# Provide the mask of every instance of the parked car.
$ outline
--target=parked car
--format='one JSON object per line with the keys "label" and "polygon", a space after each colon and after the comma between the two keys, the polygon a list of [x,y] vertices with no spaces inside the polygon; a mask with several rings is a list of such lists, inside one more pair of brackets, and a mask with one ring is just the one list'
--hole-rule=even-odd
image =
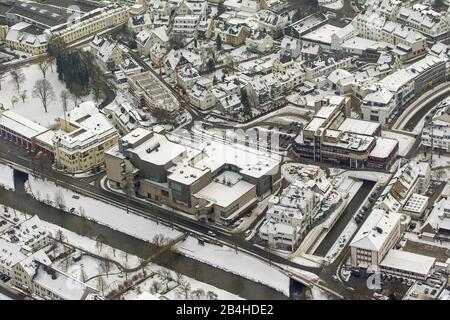
{"label": "parked car", "polygon": [[208,235],[212,237],[216,237],[216,233],[210,230],[207,232]]}

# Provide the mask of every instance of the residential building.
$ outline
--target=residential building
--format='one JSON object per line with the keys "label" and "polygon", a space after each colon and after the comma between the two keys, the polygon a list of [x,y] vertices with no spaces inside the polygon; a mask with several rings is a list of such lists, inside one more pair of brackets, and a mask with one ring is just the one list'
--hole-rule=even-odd
{"label": "residential building", "polygon": [[198,108],[202,110],[206,110],[211,108],[215,106],[216,101],[215,96],[211,93],[212,81],[205,78],[200,78],[194,85],[189,92],[189,100],[191,104]]}
{"label": "residential building", "polygon": [[434,43],[438,41],[442,41],[448,39],[450,32],[450,28],[448,23],[443,15],[435,11],[428,6],[420,4],[416,4],[411,7],[402,6],[399,10],[397,17],[398,22],[402,23],[414,29],[427,37],[430,42]]}
{"label": "residential building", "polygon": [[433,206],[428,216],[425,221],[421,226],[420,231],[423,235],[427,234],[430,239],[437,240],[450,241],[450,200],[448,194],[448,183],[443,190],[440,196],[436,201]]}
{"label": "residential building", "polygon": [[269,201],[268,209],[266,213],[266,221],[261,225],[259,233],[260,238],[267,241],[267,246],[271,248],[289,251],[295,251],[303,238],[304,238],[320,210],[322,206],[328,206],[328,208],[335,208],[341,197],[333,188],[332,184],[324,175],[320,173],[320,168],[315,166],[305,166],[300,169],[298,175],[304,177],[302,180],[298,180],[282,191],[280,195],[272,197]]}
{"label": "residential building", "polygon": [[20,22],[10,27],[6,36],[5,42],[8,47],[12,49],[22,51],[34,55],[38,55],[46,53],[48,46],[48,42],[46,36],[37,31],[34,26],[26,22]]}
{"label": "residential building", "polygon": [[110,28],[119,26],[128,22],[130,16],[128,7],[122,5],[118,3],[114,3],[104,7],[98,8],[82,15],[74,21],[72,20],[50,28],[45,31],[50,39],[54,37],[61,39],[64,43],[69,44],[76,42],[82,39],[93,35]]}
{"label": "residential building", "polygon": [[252,31],[249,37],[247,37],[246,41],[247,49],[250,51],[259,53],[263,53],[267,52],[271,50],[273,46],[273,40],[271,36],[260,31],[256,30],[257,31]]}
{"label": "residential building", "polygon": [[167,111],[170,116],[175,116],[179,109],[179,102],[168,88],[161,84],[159,80],[152,72],[148,71],[133,75],[128,78],[129,86],[129,90],[135,101],[139,107],[146,107],[151,109],[159,109]]}
{"label": "residential building", "polygon": [[[302,45],[300,40],[292,37],[291,37],[286,36],[282,38],[280,47],[280,56],[286,55],[290,55],[293,59],[297,59],[300,55],[302,50]],[[302,59],[305,60],[307,59]]]}
{"label": "residential building", "polygon": [[426,207],[428,203],[428,197],[422,195],[427,189],[430,182],[431,172],[428,162],[410,161],[399,168],[389,183],[376,203],[376,207],[386,210],[394,211],[404,213],[417,220],[422,218]]}
{"label": "residential building", "polygon": [[450,99],[448,98],[440,102],[436,107],[436,109],[429,120],[425,122],[421,137],[422,145],[426,147],[436,149],[440,149],[446,151],[450,151]]}
{"label": "residential building", "polygon": [[363,101],[360,107],[364,120],[378,122],[383,125],[389,124],[394,115],[394,110],[395,106],[394,95],[389,91],[385,89],[380,89],[368,94],[364,97]]}
{"label": "residential building", "polygon": [[195,15],[185,15],[181,16],[175,16],[171,31],[171,35],[179,39],[183,39],[196,37],[196,32],[199,21],[199,16]]}
{"label": "residential building", "polygon": [[145,29],[149,30],[152,29],[153,25],[150,14],[147,13],[142,15],[132,16],[130,18],[127,25],[128,30],[132,32],[133,34],[137,34],[143,30]]}
{"label": "residential building", "polygon": [[117,70],[122,62],[122,57],[125,47],[114,40],[96,35],[93,39],[90,44],[91,51],[95,58],[96,63],[104,72]]}
{"label": "residential building", "polygon": [[139,54],[143,55],[148,56],[152,47],[157,44],[161,47],[169,47],[169,38],[167,34],[167,28],[163,26],[163,27],[156,28],[149,31],[145,29],[140,32],[136,35],[137,51],[138,49]]}

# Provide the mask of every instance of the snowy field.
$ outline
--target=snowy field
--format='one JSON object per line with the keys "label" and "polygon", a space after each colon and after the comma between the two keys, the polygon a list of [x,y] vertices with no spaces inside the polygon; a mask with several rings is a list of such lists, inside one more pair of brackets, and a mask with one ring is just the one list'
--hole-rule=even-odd
{"label": "snowy field", "polygon": [[[59,191],[62,196],[66,209],[75,208],[73,214],[84,216],[90,220],[94,220],[99,223],[142,240],[152,242],[155,235],[162,234],[172,240],[181,234],[178,230],[173,230],[169,227],[159,224],[152,220],[133,214],[127,214],[125,210],[98,200],[81,195],[59,186],[55,186],[54,182],[33,177],[30,175],[27,183],[28,187],[27,191],[40,201],[44,202],[49,200],[53,206],[57,206],[56,201],[56,196]],[[79,197],[79,199],[73,198],[74,195]]]}
{"label": "snowy field", "polygon": [[[0,103],[17,113],[25,117],[46,127],[54,126],[56,118],[57,119],[64,114],[60,100],[60,93],[66,89],[64,82],[58,80],[58,76],[55,64],[52,71],[49,67],[46,73],[46,79],[50,82],[55,94],[55,100],[48,105],[48,113],[45,112],[40,99],[32,96],[33,87],[36,81],[43,79],[43,75],[37,63],[20,68],[25,76],[25,81],[21,83],[19,95],[15,85],[11,80],[9,72],[2,81],[0,93]],[[71,94],[68,103],[68,108],[71,109],[75,106]],[[78,103],[91,99],[90,95],[79,99]],[[26,98],[23,102],[20,95],[26,89]],[[12,99],[17,98],[17,103],[12,107]]]}
{"label": "snowy field", "polygon": [[382,131],[382,137],[393,139],[398,141],[399,142],[399,146],[398,155],[401,156],[405,156],[410,150],[413,146],[415,142],[414,138],[405,134],[397,133],[399,132],[387,131]]}
{"label": "snowy field", "polygon": [[213,266],[235,274],[240,275],[248,279],[268,286],[289,296],[289,277],[282,272],[270,265],[252,256],[238,251],[238,253],[232,248],[213,245],[207,243],[203,246],[198,244],[197,238],[189,237],[186,240],[176,245],[175,247],[177,251],[184,255],[203,262]]}
{"label": "snowy field", "polygon": [[7,189],[14,190],[14,186],[13,169],[7,165],[3,164],[0,163],[0,186],[1,186]]}

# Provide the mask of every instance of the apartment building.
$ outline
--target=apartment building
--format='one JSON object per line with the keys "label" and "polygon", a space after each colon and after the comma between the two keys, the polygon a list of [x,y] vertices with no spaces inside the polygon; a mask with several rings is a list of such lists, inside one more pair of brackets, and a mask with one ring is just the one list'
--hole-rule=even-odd
{"label": "apartment building", "polygon": [[215,97],[212,93],[211,89],[213,84],[211,80],[206,78],[200,78],[194,85],[189,92],[189,100],[191,104],[198,108],[202,110],[206,110],[212,108],[216,103]]}
{"label": "apartment building", "polygon": [[246,40],[247,49],[250,51],[260,53],[265,53],[271,50],[273,46],[273,40],[271,36],[265,33],[255,30],[257,31],[252,31],[250,35]]}
{"label": "apartment building", "polygon": [[400,56],[402,60],[408,60],[425,54],[427,50],[426,37],[420,33],[410,28],[390,20],[383,16],[377,8],[369,7],[364,12],[359,14],[353,19],[352,23],[359,36],[370,40],[386,42],[396,46],[394,52]]}
{"label": "apartment building", "polygon": [[432,55],[427,55],[422,59],[410,65],[406,68],[402,68],[387,76],[378,82],[377,83],[378,86],[392,92],[394,95],[395,104],[394,109],[397,111],[401,111],[414,99],[435,86],[445,81],[446,77],[446,60]]}
{"label": "apartment building", "polygon": [[351,258],[351,266],[357,268],[362,268],[366,269],[372,266],[379,266],[385,256],[395,245],[399,241],[401,234],[400,227],[401,213],[387,211],[379,209],[374,209],[369,215],[354,237],[350,244]]}
{"label": "apartment building", "polygon": [[123,54],[125,47],[117,42],[117,41],[96,35],[90,43],[91,51],[95,58],[96,63],[104,72],[117,70],[122,62]]}
{"label": "apartment building", "polygon": [[138,49],[139,54],[147,56],[150,54],[150,50],[157,44],[162,48],[166,47],[168,48],[169,41],[169,37],[167,33],[167,27],[161,27],[150,30],[145,29],[140,32],[136,35],[137,51]]}
{"label": "apartment building", "polygon": [[446,151],[450,151],[450,99],[448,98],[439,103],[436,107],[437,109],[433,114],[430,120],[426,121],[423,129],[421,138],[422,142],[422,145],[429,148],[433,147],[433,149],[440,149]]}
{"label": "apartment building", "polygon": [[419,161],[410,161],[399,168],[389,183],[376,203],[376,207],[386,210],[404,213],[411,217],[413,219],[421,219],[423,216],[428,203],[428,197],[422,195],[427,190],[431,177],[431,172],[429,164],[427,162]]}
{"label": "apartment building", "polygon": [[37,55],[47,53],[48,43],[46,36],[42,34],[32,25],[26,22],[20,22],[10,27],[6,37],[5,42],[8,47],[12,49],[25,52],[33,55]]}
{"label": "apartment building", "polygon": [[116,130],[109,122],[103,114],[102,115],[92,101],[82,103],[67,113],[65,117],[60,117],[60,129],[55,134],[53,141],[55,149],[55,162],[58,167],[71,173],[87,172],[91,170],[96,170],[104,165],[104,151],[117,144],[118,134]]}
{"label": "apartment building", "polygon": [[380,89],[370,93],[365,96],[362,103],[360,107],[364,120],[378,122],[383,125],[389,124],[394,115],[395,105],[394,95],[389,91],[385,89]]}
{"label": "apartment building", "polygon": [[303,166],[297,174],[304,178],[296,181],[288,187],[283,190],[280,195],[271,197],[266,214],[266,220],[261,226],[259,230],[259,237],[267,242],[267,246],[271,248],[289,251],[295,251],[303,238],[304,238],[317,215],[323,206],[330,208],[336,205],[341,199],[340,195],[336,192],[328,179],[321,172],[319,167],[313,166]]}
{"label": "apartment building", "polygon": [[161,109],[167,111],[171,117],[175,116],[179,109],[179,103],[176,98],[168,88],[166,88],[152,72],[148,71],[130,76],[128,79],[129,85],[129,91],[139,107],[146,107],[152,109]]}
{"label": "apartment building", "polygon": [[410,27],[424,35],[432,43],[448,39],[450,32],[450,27],[444,15],[435,11],[426,5],[420,4],[416,4],[411,7],[401,7],[397,15],[397,21],[405,25]]}
{"label": "apartment building", "polygon": [[171,31],[171,35],[180,39],[184,39],[189,38],[196,37],[196,32],[199,21],[199,16],[195,15],[185,15],[181,16],[175,16]]}
{"label": "apartment building", "polygon": [[91,36],[112,27],[117,27],[128,22],[130,17],[129,8],[118,3],[114,3],[107,6],[95,9],[82,15],[77,19],[63,23],[45,30],[49,38],[55,37],[61,39],[64,43],[69,44],[76,42],[86,37]]}
{"label": "apartment building", "polygon": [[45,300],[85,300],[90,298],[94,299],[99,294],[98,290],[82,282],[60,270],[51,266],[51,261],[43,250],[39,250],[14,265],[12,269],[12,283],[17,287],[31,294],[36,295]]}

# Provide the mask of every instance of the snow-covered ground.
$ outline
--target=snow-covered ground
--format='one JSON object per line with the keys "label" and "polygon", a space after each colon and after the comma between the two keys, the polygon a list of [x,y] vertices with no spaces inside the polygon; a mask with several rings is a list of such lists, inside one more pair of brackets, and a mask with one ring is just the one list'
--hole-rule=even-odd
{"label": "snow-covered ground", "polygon": [[[64,201],[67,208],[75,208],[74,214],[80,215],[80,207],[84,209],[83,215],[87,218],[140,239],[151,242],[156,234],[162,234],[172,239],[180,235],[180,232],[148,219],[132,214],[128,214],[123,210],[111,205],[102,202],[73,192],[62,187],[57,186],[51,181],[43,181],[30,175],[28,182],[28,191],[41,201],[51,201],[52,205],[56,206],[55,198],[59,189],[63,195]],[[181,254],[195,259],[232,273],[240,275],[249,279],[269,286],[289,296],[289,278],[283,273],[256,258],[244,253],[236,254],[234,248],[211,245],[200,246],[195,238],[189,237],[175,247]],[[74,199],[72,195],[77,195],[81,199]]]}
{"label": "snow-covered ground", "polygon": [[0,294],[0,301],[5,300],[12,300],[12,299],[5,295],[1,293]]}
{"label": "snow-covered ground", "polygon": [[[171,300],[185,300],[186,296],[181,292],[180,292],[178,284],[174,281],[170,281],[167,285],[163,285],[161,289],[165,292],[158,293],[152,292],[152,284],[156,281],[161,281],[156,274],[154,277],[152,277],[141,283],[134,290],[130,290],[124,294],[125,300],[132,300],[141,299],[141,292],[148,292],[156,296],[160,296],[160,299],[163,298]],[[196,280],[187,276],[183,276],[183,280],[190,284],[191,293],[197,290],[201,290],[205,293],[209,291],[214,292],[217,296],[217,300],[244,300],[238,296],[205,283]],[[176,273],[168,269],[173,279],[176,279]],[[187,299],[196,299],[190,294]],[[201,298],[202,300],[206,299],[205,294]]]}
{"label": "snow-covered ground", "polygon": [[233,248],[206,243],[200,246],[197,239],[189,236],[186,240],[176,245],[175,249],[182,254],[195,259],[232,273],[240,275],[250,280],[264,284],[281,292],[289,297],[289,277],[285,274],[274,267],[248,254],[238,251],[238,254]]}
{"label": "snow-covered ground", "polygon": [[7,165],[3,164],[0,163],[0,186],[1,186],[7,189],[14,190],[14,186],[13,169]]}
{"label": "snow-covered ground", "polygon": [[[72,192],[72,191],[56,185],[51,181],[36,178],[30,175],[27,183],[29,192],[37,199],[43,202],[47,200],[51,201],[53,206],[57,206],[55,199],[58,192],[62,195],[63,201],[67,209],[74,208],[74,214],[83,216],[90,220],[94,220],[99,223],[124,233],[128,234],[145,241],[152,242],[155,235],[162,234],[172,240],[182,233],[164,225],[159,224],[154,221],[131,213],[127,215],[126,211],[113,205]],[[79,197],[79,199],[73,198],[74,195]]]}
{"label": "snow-covered ground", "polygon": [[[79,262],[72,261],[73,253],[68,256],[68,259],[59,259],[54,263],[58,268],[81,280],[83,272],[88,284],[100,290],[100,282],[96,276],[101,274],[104,282],[103,288],[106,295],[110,290],[116,290],[127,278],[131,279],[142,272],[141,268],[135,272],[130,273],[125,276],[116,265],[110,263],[110,269],[106,277],[105,271],[100,260],[84,254]],[[76,247],[78,249],[104,257],[110,258],[124,266],[131,268],[140,265],[141,258],[104,244],[100,245],[96,240],[83,236],[51,223],[41,220],[43,228],[53,236],[56,237],[58,230],[62,231],[65,242]],[[242,298],[236,295],[186,276],[182,275],[182,280],[189,283],[191,287],[191,292],[198,289],[214,292],[219,300],[237,300]],[[134,299],[138,298],[140,292],[149,292],[151,283],[157,280],[162,282],[157,276],[153,276],[136,286],[134,290],[127,291],[124,295],[124,299]],[[152,263],[145,266],[145,271],[149,274],[156,272],[166,271],[170,272],[171,276],[176,280],[176,274],[175,272]],[[177,291],[178,284],[173,281],[173,289],[163,294],[166,299],[186,299]],[[20,212],[16,212],[16,217],[22,222],[30,216]],[[9,298],[0,294],[0,300],[5,300]]]}
{"label": "snow-covered ground", "polygon": [[[438,151],[434,151],[433,153],[432,164],[432,168],[446,167],[450,167],[450,156],[441,154],[441,156]],[[429,153],[428,151],[426,156],[425,157],[424,153],[417,154],[414,159],[415,160],[425,161],[429,161]]]}
{"label": "snow-covered ground", "polygon": [[316,286],[313,286],[311,290],[312,298],[312,300],[332,300],[332,299],[328,293],[321,289]]}
{"label": "snow-covered ground", "polygon": [[399,142],[399,146],[398,155],[401,156],[405,156],[413,146],[415,142],[414,138],[405,134],[398,133],[398,132],[389,131],[383,130],[381,136],[382,134],[382,137],[393,139],[398,141]]}
{"label": "snow-covered ground", "polygon": [[[17,113],[35,122],[47,127],[54,125],[56,119],[63,115],[62,105],[60,101],[60,93],[66,89],[65,83],[59,80],[55,64],[52,71],[49,67],[46,73],[46,79],[50,82],[55,94],[55,100],[48,105],[48,112],[45,112],[40,99],[33,97],[32,91],[36,81],[43,79],[43,75],[37,63],[23,66],[21,69],[25,76],[25,81],[21,82],[19,95],[15,85],[11,80],[9,72],[2,81],[0,93],[0,103]],[[71,94],[68,103],[68,108],[71,109],[75,106]],[[78,100],[78,103],[92,99],[89,95]],[[26,98],[23,102],[20,95],[26,89]],[[17,98],[17,103],[12,107],[12,99]]]}

